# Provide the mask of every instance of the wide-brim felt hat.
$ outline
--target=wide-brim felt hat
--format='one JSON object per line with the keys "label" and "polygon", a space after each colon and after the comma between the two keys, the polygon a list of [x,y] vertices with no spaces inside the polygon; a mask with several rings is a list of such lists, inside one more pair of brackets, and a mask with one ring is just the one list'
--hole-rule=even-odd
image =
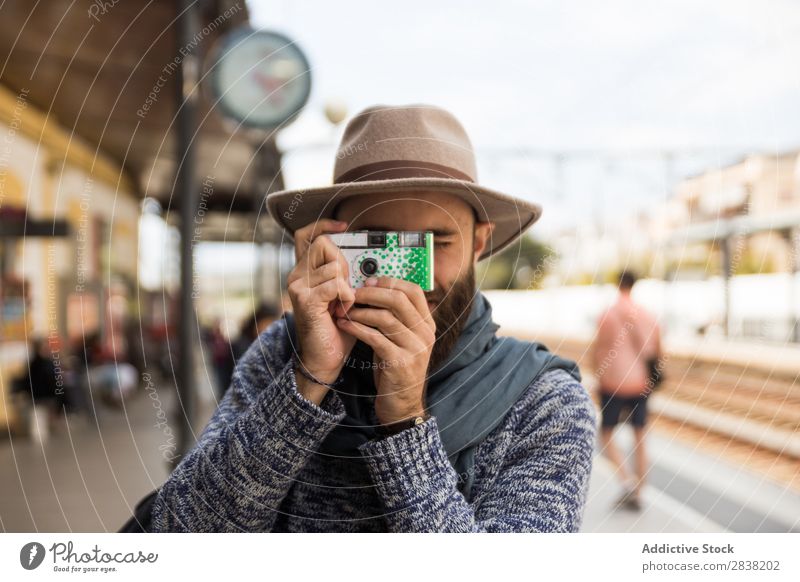
{"label": "wide-brim felt hat", "polygon": [[374,106],[364,110],[352,118],[347,125],[337,151],[332,185],[303,189],[285,190],[269,194],[266,201],[269,214],[292,238],[295,230],[322,218],[331,218],[337,205],[348,197],[381,193],[417,193],[433,191],[445,192],[461,198],[475,210],[477,220],[496,223],[489,244],[478,260],[483,260],[509,246],[541,217],[541,205],[478,184],[474,151],[465,129],[451,113],[437,106],[418,104],[403,106]]}

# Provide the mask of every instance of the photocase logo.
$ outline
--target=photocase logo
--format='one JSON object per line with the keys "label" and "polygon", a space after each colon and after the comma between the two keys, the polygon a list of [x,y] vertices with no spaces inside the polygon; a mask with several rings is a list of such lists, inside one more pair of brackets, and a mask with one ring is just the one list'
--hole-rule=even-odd
{"label": "photocase logo", "polygon": [[20,552],[20,562],[23,568],[27,570],[32,570],[41,565],[45,557],[45,549],[43,545],[37,542],[30,542],[23,546]]}

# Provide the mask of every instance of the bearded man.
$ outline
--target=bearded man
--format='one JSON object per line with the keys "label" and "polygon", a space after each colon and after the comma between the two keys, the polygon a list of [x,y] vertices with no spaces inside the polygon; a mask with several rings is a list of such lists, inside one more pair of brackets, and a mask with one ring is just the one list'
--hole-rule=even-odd
{"label": "bearded man", "polygon": [[[597,414],[575,363],[551,353],[543,344],[497,336],[488,299],[476,288],[475,265],[509,246],[540,217],[542,206],[478,185],[473,148],[462,125],[448,111],[429,105],[368,107],[347,124],[337,155],[333,185],[301,191],[280,191],[266,197],[270,214],[294,240],[296,263],[286,282],[293,309],[262,332],[237,365],[231,386],[199,439],[158,492],[152,511],[153,531],[362,532],[577,532],[581,525],[593,460]],[[362,230],[434,232],[434,290],[426,291],[416,283],[389,276],[372,277],[353,289],[349,278],[351,266],[328,234]]]}

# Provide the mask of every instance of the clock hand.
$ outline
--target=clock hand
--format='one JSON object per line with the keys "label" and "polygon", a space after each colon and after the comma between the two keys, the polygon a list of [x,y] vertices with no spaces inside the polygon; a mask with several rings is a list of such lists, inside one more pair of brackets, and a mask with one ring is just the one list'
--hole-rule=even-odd
{"label": "clock hand", "polygon": [[274,77],[269,76],[258,70],[254,70],[252,73],[255,81],[268,93],[268,99],[272,99],[278,107],[283,104],[283,81]]}

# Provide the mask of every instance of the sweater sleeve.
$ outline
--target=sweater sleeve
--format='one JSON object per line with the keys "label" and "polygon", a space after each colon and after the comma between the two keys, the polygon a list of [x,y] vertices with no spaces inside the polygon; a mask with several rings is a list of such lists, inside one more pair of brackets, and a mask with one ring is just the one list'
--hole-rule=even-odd
{"label": "sweater sleeve", "polygon": [[584,387],[564,370],[549,371],[535,381],[512,412],[516,417],[513,442],[508,449],[497,477],[471,505],[457,488],[458,475],[448,459],[439,434],[436,418],[382,440],[370,441],[361,446],[374,483],[384,503],[390,531],[399,532],[577,532],[581,526],[593,460],[596,432],[596,409]]}
{"label": "sweater sleeve", "polygon": [[251,346],[237,365],[231,385],[196,444],[185,456],[160,489],[152,508],[152,532],[185,532],[270,531],[277,515],[277,510],[306,461],[345,413],[343,404],[336,392],[330,391],[319,406],[304,398],[298,391],[291,358],[285,362],[275,355],[284,350],[279,338],[283,323],[280,319]]}

